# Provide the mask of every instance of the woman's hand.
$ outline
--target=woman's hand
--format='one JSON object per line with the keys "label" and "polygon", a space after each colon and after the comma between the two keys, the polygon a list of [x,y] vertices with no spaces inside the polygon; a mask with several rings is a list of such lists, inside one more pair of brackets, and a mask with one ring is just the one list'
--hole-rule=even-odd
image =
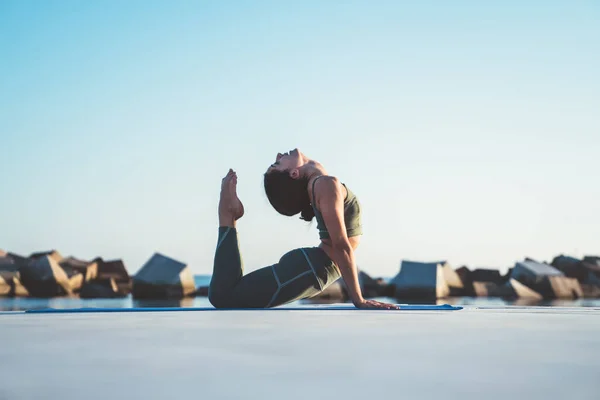
{"label": "woman's hand", "polygon": [[364,298],[361,302],[355,303],[354,303],[357,308],[362,309],[376,309],[397,310],[401,308],[393,304],[385,303],[372,300],[364,300]]}

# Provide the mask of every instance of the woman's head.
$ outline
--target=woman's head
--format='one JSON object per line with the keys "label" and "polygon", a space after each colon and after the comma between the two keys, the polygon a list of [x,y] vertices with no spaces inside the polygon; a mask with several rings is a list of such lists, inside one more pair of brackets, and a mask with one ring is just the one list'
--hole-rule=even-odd
{"label": "woman's head", "polygon": [[301,218],[308,221],[312,220],[314,216],[314,212],[311,205],[307,188],[308,182],[308,177],[304,176],[300,168],[306,164],[306,159],[303,154],[296,149],[284,154],[278,153],[275,162],[268,169],[264,176],[264,183],[265,191],[270,203],[278,213],[288,216],[292,216],[301,213]]}

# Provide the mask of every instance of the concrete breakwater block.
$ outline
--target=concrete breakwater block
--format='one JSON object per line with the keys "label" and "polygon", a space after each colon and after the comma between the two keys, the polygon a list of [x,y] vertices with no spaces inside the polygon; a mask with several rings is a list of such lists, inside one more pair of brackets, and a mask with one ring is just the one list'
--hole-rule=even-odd
{"label": "concrete breakwater block", "polygon": [[565,276],[578,278],[579,277],[583,278],[586,274],[585,273],[585,268],[582,268],[581,264],[581,260],[573,257],[563,255],[559,255],[554,258],[550,264],[552,266],[563,273]]}
{"label": "concrete breakwater block", "polygon": [[97,278],[101,279],[108,278],[113,278],[117,281],[126,281],[130,279],[130,277],[122,260],[118,259],[114,260],[104,260],[98,257],[93,260],[93,262],[97,263]]}
{"label": "concrete breakwater block", "polygon": [[584,281],[579,282],[584,283],[595,285],[600,285],[600,257],[594,256],[585,256],[581,263],[585,269],[587,273],[586,277],[585,277]]}
{"label": "concrete breakwater block", "polygon": [[27,262],[27,258],[19,256],[15,254],[3,252],[3,254],[0,254],[0,271],[13,272],[17,272],[21,266]]}
{"label": "concrete breakwater block", "polygon": [[201,287],[197,287],[195,291],[192,294],[192,296],[197,297],[208,297],[209,291],[209,286],[199,286]]}
{"label": "concrete breakwater block", "polygon": [[[462,292],[454,295],[475,296],[480,296],[489,297],[490,293],[494,293],[503,290],[498,288],[505,284],[505,280],[498,270],[487,269],[479,268],[471,271],[468,267],[462,266],[455,271],[455,272],[462,282],[463,288]],[[474,286],[474,282],[478,282],[476,289]],[[491,283],[491,285],[487,285],[487,283]]]}
{"label": "concrete breakwater block", "polygon": [[494,282],[473,282],[475,296],[480,297],[495,297],[509,299],[526,299],[530,301],[538,301],[543,299],[542,295],[518,281],[514,279],[509,279],[509,281],[504,284],[500,285]]}
{"label": "concrete breakwater block", "polygon": [[583,293],[583,297],[586,298],[600,298],[600,285],[582,284],[580,284]]}
{"label": "concrete breakwater block", "polygon": [[[79,260],[73,257],[64,258],[60,258],[47,252],[47,256],[55,260],[59,259],[58,264],[66,274],[69,280],[70,288],[72,292],[78,292],[81,288],[83,284],[87,280],[86,278],[95,276],[95,264]],[[35,257],[35,259],[40,257]]]}
{"label": "concrete breakwater block", "polygon": [[102,279],[95,279],[85,283],[82,287],[79,294],[81,298],[112,298],[125,297],[127,294],[120,292],[117,284],[114,278],[110,278],[106,279]]}
{"label": "concrete breakwater block", "polygon": [[373,278],[365,272],[361,270],[358,274],[358,278],[362,293],[365,298],[384,297],[393,297],[393,287],[389,286],[382,278],[376,279]]}
{"label": "concrete breakwater block", "polygon": [[0,251],[0,296],[11,297],[15,297],[28,296],[29,294],[27,290],[23,285],[19,278],[20,278],[19,269],[28,262],[27,258],[8,252]]}
{"label": "concrete breakwater block", "polygon": [[600,256],[584,256],[583,261],[583,262],[598,266],[599,268],[600,266]]}
{"label": "concrete breakwater block", "polygon": [[49,257],[55,261],[60,263],[63,259],[63,257],[59,251],[53,249],[48,251],[36,252],[32,253],[29,257],[29,259],[36,259],[40,258]]}
{"label": "concrete breakwater block", "polygon": [[55,259],[49,255],[32,258],[26,265],[21,266],[19,272],[21,281],[32,297],[48,297],[61,296],[71,294],[71,288],[68,276]]}
{"label": "concrete breakwater block", "polygon": [[584,284],[600,286],[600,276],[597,274],[591,271],[588,271],[588,274],[586,278],[582,284]]}
{"label": "concrete breakwater block", "polygon": [[513,291],[515,297],[528,299],[535,300],[542,300],[543,296],[537,292],[523,284],[515,279],[511,278],[508,283]]}
{"label": "concrete breakwater block", "polygon": [[80,273],[74,273],[76,274],[69,276],[67,273],[67,275],[69,279],[69,284],[70,288],[73,293],[78,293],[81,289],[83,285],[84,281],[84,276]]}
{"label": "concrete breakwater block", "polygon": [[93,260],[97,265],[97,274],[96,279],[101,281],[113,279],[117,286],[119,295],[126,295],[130,293],[132,289],[132,280],[128,273],[123,261],[121,259],[109,260],[104,260],[98,257]]}
{"label": "concrete breakwater block", "polygon": [[583,297],[583,291],[577,279],[561,276],[548,276],[541,280],[541,282],[535,287],[542,293],[546,293],[549,299],[577,299]]}
{"label": "concrete breakwater block", "polygon": [[498,285],[501,285],[505,283],[505,280],[501,274],[499,270],[488,269],[482,268],[477,269],[473,270],[471,276],[473,281],[484,282],[492,282]]}
{"label": "concrete breakwater block", "polygon": [[587,256],[582,260],[572,257],[563,255],[559,255],[552,260],[551,265],[562,272],[565,276],[576,279],[581,283],[595,284],[600,281],[600,264],[595,260],[599,257]]}
{"label": "concrete breakwater block", "polygon": [[158,253],[155,253],[133,278],[132,294],[134,298],[179,298],[191,295],[195,292],[195,283],[190,268],[185,264]]}
{"label": "concrete breakwater block", "polygon": [[447,297],[450,293],[450,289],[444,275],[444,265],[438,262],[428,263],[410,261],[402,260],[401,267],[399,273],[392,279],[390,283],[394,288],[394,297],[401,299],[411,299],[415,298],[422,299],[433,299]]}
{"label": "concrete breakwater block", "polygon": [[524,261],[522,262],[517,262],[511,273],[511,278],[516,280],[542,295],[544,299],[579,298],[583,297],[583,292],[577,279],[565,276],[564,273],[550,265],[533,261]]}
{"label": "concrete breakwater block", "polygon": [[6,264],[7,265],[14,264],[14,261],[9,257],[8,257],[6,252],[2,250],[0,250],[0,268],[2,268],[2,266]]}
{"label": "concrete breakwater block", "polygon": [[475,294],[473,286],[472,272],[467,266],[463,266],[455,270],[463,285],[463,296],[474,296]]}
{"label": "concrete breakwater block", "polygon": [[464,295],[465,291],[465,287],[462,280],[456,271],[445,261],[442,265],[442,270],[444,279],[448,287],[450,296],[460,296]]}
{"label": "concrete breakwater block", "polygon": [[499,285],[493,282],[482,282],[474,281],[473,285],[475,296],[480,297],[494,297],[509,298],[514,297],[514,292],[511,286],[507,285]]}
{"label": "concrete breakwater block", "polygon": [[71,277],[77,274],[82,274],[83,282],[87,282],[97,277],[98,267],[96,262],[90,261],[81,260],[71,256],[63,259],[58,263],[65,271],[69,277]]}
{"label": "concrete breakwater block", "polygon": [[547,264],[531,261],[523,261],[521,262],[517,262],[511,273],[511,277],[531,287],[533,285],[542,277],[551,276],[565,276],[562,272],[555,268]]}
{"label": "concrete breakwater block", "polygon": [[9,272],[4,271],[0,271],[0,296],[11,296],[12,289],[13,287],[13,281],[14,277],[16,274]]}

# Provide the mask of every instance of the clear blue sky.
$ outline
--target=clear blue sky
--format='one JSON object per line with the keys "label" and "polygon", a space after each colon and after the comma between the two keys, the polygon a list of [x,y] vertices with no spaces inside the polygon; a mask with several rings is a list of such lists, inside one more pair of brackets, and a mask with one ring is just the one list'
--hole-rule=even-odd
{"label": "clear blue sky", "polygon": [[51,248],[83,258],[123,258],[130,272],[135,273],[156,250],[189,264],[195,273],[211,273],[216,236],[218,191],[221,178],[231,166],[239,172],[239,191],[247,213],[238,226],[247,271],[274,263],[289,249],[319,244],[316,225],[278,215],[268,204],[262,186],[262,174],[278,152],[297,147],[322,163],[360,196],[365,234],[357,253],[358,265],[374,275],[395,275],[402,258],[427,261],[446,258],[451,264],[505,268],[525,256],[546,260],[561,252],[577,256],[600,252],[600,3],[596,1],[128,1],[4,1],[0,1],[0,247],[23,254]]}

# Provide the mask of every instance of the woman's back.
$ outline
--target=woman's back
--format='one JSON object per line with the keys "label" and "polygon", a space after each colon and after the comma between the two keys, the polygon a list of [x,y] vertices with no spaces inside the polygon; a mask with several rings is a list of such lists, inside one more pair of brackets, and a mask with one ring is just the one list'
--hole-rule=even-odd
{"label": "woman's back", "polygon": [[330,185],[325,185],[321,186],[316,183],[323,178],[330,181],[334,185],[339,185],[343,192],[344,218],[344,223],[349,243],[354,251],[358,247],[362,233],[361,216],[360,204],[356,195],[344,184],[340,182],[334,177],[325,175],[321,175],[312,180],[310,194],[311,203],[314,211],[320,238],[324,249],[328,248],[332,248],[332,241],[323,216],[317,205],[318,196],[327,196],[332,195],[326,191]]}
{"label": "woman's back", "polygon": [[[348,238],[356,237],[362,235],[362,230],[360,210],[360,204],[355,194],[347,188],[345,184],[340,182],[344,192],[344,221],[346,232]],[[324,175],[322,175],[313,179],[310,197],[312,206],[314,211],[317,222],[317,227],[319,234],[321,240],[330,238],[323,216],[316,205],[315,187],[320,178],[331,179],[336,180],[336,178]]]}

